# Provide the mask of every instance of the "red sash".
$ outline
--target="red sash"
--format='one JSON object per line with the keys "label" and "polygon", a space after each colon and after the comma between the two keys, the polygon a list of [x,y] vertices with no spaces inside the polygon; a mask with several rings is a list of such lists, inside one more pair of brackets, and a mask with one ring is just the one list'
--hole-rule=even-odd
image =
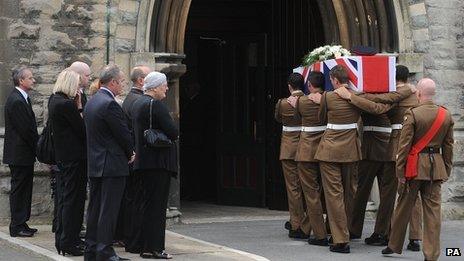
{"label": "red sash", "polygon": [[417,177],[417,168],[418,160],[419,156],[418,155],[430,142],[435,136],[442,125],[445,119],[446,115],[446,111],[443,107],[439,107],[437,115],[431,127],[417,142],[417,143],[412,146],[407,158],[405,174],[405,180],[411,180]]}

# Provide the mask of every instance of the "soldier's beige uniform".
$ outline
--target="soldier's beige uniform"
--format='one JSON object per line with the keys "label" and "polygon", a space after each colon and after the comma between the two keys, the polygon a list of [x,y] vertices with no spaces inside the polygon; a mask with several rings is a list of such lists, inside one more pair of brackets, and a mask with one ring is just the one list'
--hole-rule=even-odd
{"label": "soldier's beige uniform", "polygon": [[323,217],[323,209],[321,201],[320,171],[318,161],[313,158],[315,154],[321,138],[324,132],[326,123],[319,120],[318,111],[319,113],[319,105],[308,99],[307,95],[299,98],[297,105],[297,109],[302,121],[302,132],[301,132],[295,159],[298,163],[298,171],[307,208],[306,213],[314,234],[317,239],[322,239],[327,237],[327,233]]}
{"label": "soldier's beige uniform", "polygon": [[[407,223],[411,216],[413,206],[417,198],[417,195],[420,191],[422,203],[424,223],[423,246],[423,252],[426,260],[437,260],[440,254],[441,203],[441,184],[449,178],[452,166],[453,142],[453,121],[449,112],[447,112],[446,119],[435,136],[423,151],[419,154],[418,165],[418,176],[404,186],[399,196],[397,206],[394,213],[392,223],[392,229],[390,237],[389,246],[394,252],[401,253],[403,246],[406,231]],[[416,143],[430,128],[437,114],[439,106],[430,101],[422,103],[417,107],[411,109],[406,112],[399,143],[397,163],[397,176],[400,178],[404,177],[406,161],[412,145]],[[426,152],[429,148],[433,148],[433,153]],[[432,165],[430,157],[434,160]]]}
{"label": "soldier's beige uniform", "polygon": [[[401,133],[404,115],[407,110],[418,105],[418,100],[415,94],[409,91],[412,89],[410,84],[397,84],[397,92],[403,95],[409,93],[406,97],[402,99],[390,110],[387,113],[391,124],[392,130],[389,141],[387,154],[389,157],[389,162],[384,163],[386,170],[390,172],[389,176],[396,177],[396,158],[398,148],[399,138]],[[420,240],[422,239],[422,207],[420,203],[420,197],[418,201],[414,206],[413,213],[410,221],[409,230],[409,239]],[[364,97],[377,102],[384,102],[388,103],[393,102],[394,97],[390,100],[387,99],[390,97],[383,95],[378,95],[366,94]],[[389,217],[384,219],[384,224],[391,224],[391,212]],[[402,189],[397,187],[399,186],[396,178],[393,180],[395,188],[399,191]],[[388,236],[390,230],[384,235]]]}
{"label": "soldier's beige uniform", "polygon": [[[375,177],[377,177],[380,195],[380,203],[378,208],[374,231],[376,233],[387,237],[390,230],[390,222],[394,207],[397,189],[397,179],[395,173],[395,163],[391,161],[391,151],[389,147],[390,139],[390,134],[392,130],[389,118],[386,114],[376,115],[362,113],[363,128],[362,151],[362,159],[359,163],[358,172],[358,185],[355,197],[354,209],[350,231],[354,236],[361,236],[364,222],[366,206],[372,187]],[[409,97],[413,94],[411,88],[401,88],[396,92],[381,94],[362,94],[360,96],[368,99],[391,104],[405,99]]]}
{"label": "soldier's beige uniform", "polygon": [[[356,168],[356,164],[361,158],[361,147],[357,127],[343,127],[357,124],[360,117],[360,109],[349,102],[341,98],[335,92],[326,92],[322,97],[320,107],[320,120],[328,122],[327,129],[324,133],[314,158],[320,161],[320,166],[323,186],[330,226],[334,243],[345,243],[349,242],[348,224],[351,224],[351,214],[353,210],[353,200],[356,192],[357,180],[356,176],[357,172]],[[374,103],[352,94],[351,102],[358,101],[362,110],[375,114],[380,114],[385,112],[391,107],[388,105]]]}
{"label": "soldier's beige uniform", "polygon": [[[281,138],[280,158],[287,190],[288,202],[290,217],[290,221],[293,231],[301,228],[303,232],[308,233],[310,229],[308,219],[306,218],[303,203],[303,195],[300,180],[298,174],[297,164],[295,161],[295,157],[300,135],[300,131],[295,129],[301,128],[301,119],[297,113],[295,108],[288,103],[285,98],[279,100],[276,105],[275,112],[275,119],[283,125],[282,137]],[[303,96],[303,92],[299,91],[296,91],[291,94],[298,97]]]}

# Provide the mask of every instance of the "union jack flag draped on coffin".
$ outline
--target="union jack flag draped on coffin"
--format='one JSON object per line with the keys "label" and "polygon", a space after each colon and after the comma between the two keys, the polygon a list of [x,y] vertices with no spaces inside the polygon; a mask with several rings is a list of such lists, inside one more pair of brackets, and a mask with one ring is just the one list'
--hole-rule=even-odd
{"label": "union jack flag draped on coffin", "polygon": [[303,75],[305,84],[305,93],[307,94],[309,90],[308,76],[310,71],[319,71],[324,73],[325,78],[325,90],[328,91],[333,90],[329,75],[330,70],[337,65],[342,65],[347,69],[349,77],[349,87],[357,92],[376,93],[382,93],[396,91],[396,57],[382,56],[348,56],[315,63],[307,67],[299,67],[292,70]]}

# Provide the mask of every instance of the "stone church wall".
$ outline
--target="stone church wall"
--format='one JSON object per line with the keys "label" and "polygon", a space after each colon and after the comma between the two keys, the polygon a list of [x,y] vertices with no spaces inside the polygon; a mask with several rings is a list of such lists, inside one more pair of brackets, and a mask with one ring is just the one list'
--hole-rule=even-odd
{"label": "stone church wall", "polygon": [[[39,126],[43,126],[43,120],[46,116],[46,103],[58,73],[73,61],[81,60],[90,64],[94,75],[108,61],[117,63],[127,73],[131,64],[146,57],[134,55],[138,30],[143,31],[151,21],[146,21],[144,25],[136,23],[150,19],[139,19],[139,13],[145,15],[147,10],[138,10],[149,8],[147,0],[5,0],[0,2],[0,106],[12,88],[10,78],[10,69],[20,64],[31,66],[38,81],[31,95]],[[402,7],[404,30],[403,41],[408,42],[399,55],[400,62],[413,66],[416,79],[425,76],[433,78],[439,86],[438,101],[450,109],[456,122],[456,144],[455,167],[452,178],[443,187],[443,210],[447,218],[464,218],[464,163],[463,158],[464,128],[463,72],[464,52],[464,2],[459,0],[395,0]],[[53,208],[50,200],[48,171],[45,166],[37,164],[34,185],[33,216],[48,217]],[[0,165],[0,220],[7,220],[9,213],[8,193],[9,189],[9,171],[5,165]],[[165,54],[154,54],[154,57],[162,57],[154,64],[157,69],[164,68],[171,58]],[[0,126],[3,126],[3,107],[0,107]]]}

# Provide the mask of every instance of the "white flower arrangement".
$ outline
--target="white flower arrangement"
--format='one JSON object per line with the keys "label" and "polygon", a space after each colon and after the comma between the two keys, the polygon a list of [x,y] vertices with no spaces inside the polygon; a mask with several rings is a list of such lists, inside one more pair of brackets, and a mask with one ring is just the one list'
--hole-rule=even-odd
{"label": "white flower arrangement", "polygon": [[340,45],[333,45],[335,46],[328,45],[324,45],[326,46],[319,47],[315,49],[303,57],[302,64],[302,66],[309,66],[314,63],[327,60],[330,59],[334,59],[339,58],[343,56],[350,56],[351,54],[348,50],[344,48]]}

